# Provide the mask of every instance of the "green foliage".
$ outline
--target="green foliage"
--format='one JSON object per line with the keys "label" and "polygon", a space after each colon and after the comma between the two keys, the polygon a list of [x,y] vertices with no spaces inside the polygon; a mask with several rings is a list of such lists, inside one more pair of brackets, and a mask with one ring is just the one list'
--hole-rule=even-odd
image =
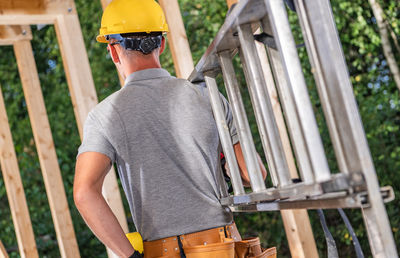
{"label": "green foliage", "polygon": [[[398,197],[400,193],[400,178],[395,176],[400,169],[400,106],[399,94],[384,57],[376,22],[367,1],[359,0],[331,0],[336,22],[367,137],[376,169],[381,185],[392,185]],[[53,26],[48,26],[38,31],[34,25],[32,44],[60,167],[78,241],[82,257],[106,257],[104,246],[91,233],[77,212],[72,199],[72,186],[76,151],[80,142],[61,57]],[[41,257],[59,257],[56,239],[26,107],[12,47],[2,47],[0,61],[0,83],[6,106],[30,214]],[[108,55],[104,44],[100,44],[95,41],[99,26],[102,11],[99,1],[91,1],[77,0],[76,3],[86,47],[99,100],[101,100],[120,88],[116,71]],[[222,24],[227,11],[226,1],[179,0],[182,14],[195,63],[199,60]],[[279,212],[251,214],[247,213],[235,214],[236,220],[244,236],[259,235],[265,246],[277,246],[280,256],[287,258],[290,254],[281,218]],[[306,54],[306,49],[302,48],[299,52],[310,94],[332,171],[338,170],[328,132]],[[10,257],[18,257],[17,244],[3,180],[0,176],[0,238],[10,253]],[[351,240],[337,212],[333,210],[325,213],[331,230],[336,240],[341,258],[354,256]],[[391,29],[400,41],[400,8],[396,0],[380,1],[385,11],[385,16]],[[237,76],[241,85],[249,119],[259,153],[263,155],[262,148],[243,75],[240,71],[240,65],[236,59]],[[368,241],[360,210],[346,210],[366,254],[370,255]],[[400,203],[398,199],[386,205],[396,242],[400,243]],[[309,212],[319,252],[322,257],[326,257],[326,246],[321,229],[316,212]],[[290,19],[297,43],[303,41],[295,13],[289,11]],[[164,67],[174,75],[171,53],[167,50],[161,57]],[[400,54],[395,52],[398,63]],[[125,209],[129,211],[125,200]]]}

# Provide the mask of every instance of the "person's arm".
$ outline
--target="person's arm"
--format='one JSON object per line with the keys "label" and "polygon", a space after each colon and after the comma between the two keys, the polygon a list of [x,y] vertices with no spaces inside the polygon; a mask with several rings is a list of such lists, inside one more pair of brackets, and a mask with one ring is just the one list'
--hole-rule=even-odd
{"label": "person's arm", "polygon": [[117,219],[108,205],[102,194],[102,187],[104,179],[111,166],[110,158],[103,154],[96,152],[86,152],[79,155],[76,165],[73,192],[75,204],[87,224],[96,236],[108,247],[116,254],[121,257],[129,257],[135,251],[126,236]]}
{"label": "person's arm", "polygon": [[[236,157],[239,167],[243,184],[244,186],[249,187],[250,185],[250,180],[245,162],[241,146],[239,142],[234,145],[234,148]],[[262,173],[262,176],[265,181],[267,174],[267,173],[266,169],[258,153],[257,152],[257,157],[259,166]]]}

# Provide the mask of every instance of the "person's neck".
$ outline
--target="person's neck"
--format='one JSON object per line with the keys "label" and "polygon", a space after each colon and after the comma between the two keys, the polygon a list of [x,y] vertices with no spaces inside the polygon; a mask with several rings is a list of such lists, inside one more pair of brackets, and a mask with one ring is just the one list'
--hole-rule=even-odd
{"label": "person's neck", "polygon": [[135,72],[142,70],[154,68],[161,68],[161,65],[159,61],[157,60],[152,59],[148,60],[142,60],[139,62],[132,62],[125,66],[125,75],[127,76]]}

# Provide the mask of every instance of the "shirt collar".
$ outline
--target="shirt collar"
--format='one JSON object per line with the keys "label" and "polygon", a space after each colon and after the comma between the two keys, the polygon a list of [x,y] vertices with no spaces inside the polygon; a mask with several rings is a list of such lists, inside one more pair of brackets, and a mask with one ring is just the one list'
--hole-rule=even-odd
{"label": "shirt collar", "polygon": [[125,81],[125,85],[131,82],[145,80],[163,77],[167,77],[171,76],[169,72],[167,70],[160,68],[149,68],[151,69],[146,69],[137,71],[132,73],[127,77]]}

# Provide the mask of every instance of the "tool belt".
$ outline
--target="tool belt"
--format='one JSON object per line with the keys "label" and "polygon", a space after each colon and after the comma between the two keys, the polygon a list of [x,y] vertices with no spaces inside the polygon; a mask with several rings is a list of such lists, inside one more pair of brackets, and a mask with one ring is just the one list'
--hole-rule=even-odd
{"label": "tool belt", "polygon": [[178,258],[182,257],[191,258],[265,258],[276,258],[276,249],[275,247],[265,250],[261,249],[259,238],[253,238],[242,240],[235,224],[234,224],[183,235],[170,237],[152,241],[144,241],[144,258],[161,258],[174,257]]}

